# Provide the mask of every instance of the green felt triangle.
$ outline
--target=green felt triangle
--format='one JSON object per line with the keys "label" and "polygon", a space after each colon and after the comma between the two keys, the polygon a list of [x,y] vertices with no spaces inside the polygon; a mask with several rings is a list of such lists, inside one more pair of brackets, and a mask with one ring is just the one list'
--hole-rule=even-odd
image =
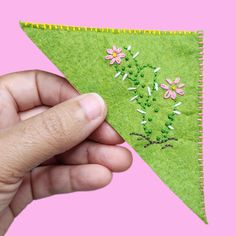
{"label": "green felt triangle", "polygon": [[[201,129],[201,110],[199,106],[201,91],[201,69],[202,57],[201,52],[202,48],[202,32],[173,32],[130,30],[98,29],[41,24],[21,23],[21,27],[32,40],[60,70],[74,87],[82,93],[95,92],[103,96],[108,106],[108,121],[169,187],[174,193],[206,223],[206,217],[204,207],[203,179],[202,164],[202,147],[200,143]],[[107,49],[112,49],[113,45],[121,48],[122,52],[109,50],[107,54]],[[176,82],[169,84],[166,78]],[[178,77],[182,78],[180,82],[174,80]],[[116,60],[120,59],[122,63],[118,64]],[[110,58],[114,58],[112,66]],[[125,53],[124,57],[119,53]],[[184,87],[180,89],[182,82]],[[110,55],[107,59],[103,57]]]}

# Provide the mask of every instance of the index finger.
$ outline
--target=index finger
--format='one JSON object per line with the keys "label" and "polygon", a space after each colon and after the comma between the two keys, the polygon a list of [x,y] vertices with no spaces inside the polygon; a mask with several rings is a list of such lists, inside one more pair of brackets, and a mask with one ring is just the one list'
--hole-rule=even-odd
{"label": "index finger", "polygon": [[[12,102],[11,106],[8,106],[8,109],[16,109],[17,112],[21,112],[29,110],[42,105],[51,107],[79,95],[79,94],[69,83],[65,78],[59,76],[45,71],[34,70],[32,71],[26,71],[13,73],[6,75],[2,76],[0,80],[0,90],[5,90],[9,97]],[[123,140],[111,126],[107,123],[103,123],[91,136],[91,139],[105,143],[110,144],[114,144],[123,142]],[[0,119],[7,116],[4,112],[0,112]],[[7,112],[5,109],[5,113]]]}

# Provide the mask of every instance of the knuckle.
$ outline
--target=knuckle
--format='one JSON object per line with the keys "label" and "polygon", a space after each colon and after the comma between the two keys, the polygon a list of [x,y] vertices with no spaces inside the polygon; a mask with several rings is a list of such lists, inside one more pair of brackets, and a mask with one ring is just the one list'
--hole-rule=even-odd
{"label": "knuckle", "polygon": [[[47,115],[43,116],[42,117],[42,122],[43,132],[42,136],[45,137],[45,135],[49,143],[57,148],[59,148],[61,143],[69,142],[70,131],[69,130],[67,127],[66,122],[62,115],[61,115],[55,110],[51,110]],[[40,134],[42,132],[41,130]]]}
{"label": "knuckle", "polygon": [[17,182],[23,176],[22,172],[16,163],[16,159],[14,154],[17,153],[17,157],[20,158],[20,153],[15,147],[15,146],[5,140],[5,137],[8,136],[8,130],[0,130],[0,182],[2,183],[9,184],[13,184]]}
{"label": "knuckle", "polygon": [[9,185],[16,184],[22,177],[22,173],[7,166],[3,167],[5,168],[1,168],[0,181],[0,187],[2,184]]}
{"label": "knuckle", "polygon": [[7,161],[8,157],[7,155],[3,155],[5,156],[1,158],[0,163],[1,168],[0,173],[0,190],[2,185],[2,184],[9,185],[16,184],[22,177],[23,176],[21,171],[16,167],[12,165],[13,160],[11,161]]}

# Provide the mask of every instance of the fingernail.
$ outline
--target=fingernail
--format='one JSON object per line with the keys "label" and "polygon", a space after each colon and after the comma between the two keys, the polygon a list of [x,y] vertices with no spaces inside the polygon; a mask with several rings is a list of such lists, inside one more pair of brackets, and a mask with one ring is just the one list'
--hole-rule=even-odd
{"label": "fingernail", "polygon": [[104,107],[105,105],[103,100],[98,94],[94,93],[89,93],[91,94],[86,94],[81,96],[80,102],[80,106],[81,106],[86,115],[89,120],[93,120],[97,118],[102,115],[103,111],[104,111]]}

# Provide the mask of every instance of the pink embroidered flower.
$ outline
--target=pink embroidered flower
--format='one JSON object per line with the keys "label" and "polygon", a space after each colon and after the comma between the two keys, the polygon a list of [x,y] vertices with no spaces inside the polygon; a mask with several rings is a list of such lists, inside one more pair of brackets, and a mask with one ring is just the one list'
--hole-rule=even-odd
{"label": "pink embroidered flower", "polygon": [[110,64],[114,64],[116,62],[118,64],[122,63],[121,62],[121,58],[123,58],[126,56],[124,55],[126,54],[122,53],[122,49],[120,48],[116,48],[116,46],[112,46],[114,47],[112,49],[108,49],[106,50],[108,54],[109,55],[105,56],[106,61],[107,60],[110,60]]}
{"label": "pink embroidered flower", "polygon": [[182,96],[184,95],[183,87],[185,86],[184,84],[180,84],[180,79],[179,77],[177,78],[172,82],[170,79],[166,79],[166,80],[169,85],[162,84],[160,85],[161,87],[162,88],[166,90],[165,95],[164,93],[164,98],[170,98],[174,100],[176,99],[176,94],[178,94]]}

